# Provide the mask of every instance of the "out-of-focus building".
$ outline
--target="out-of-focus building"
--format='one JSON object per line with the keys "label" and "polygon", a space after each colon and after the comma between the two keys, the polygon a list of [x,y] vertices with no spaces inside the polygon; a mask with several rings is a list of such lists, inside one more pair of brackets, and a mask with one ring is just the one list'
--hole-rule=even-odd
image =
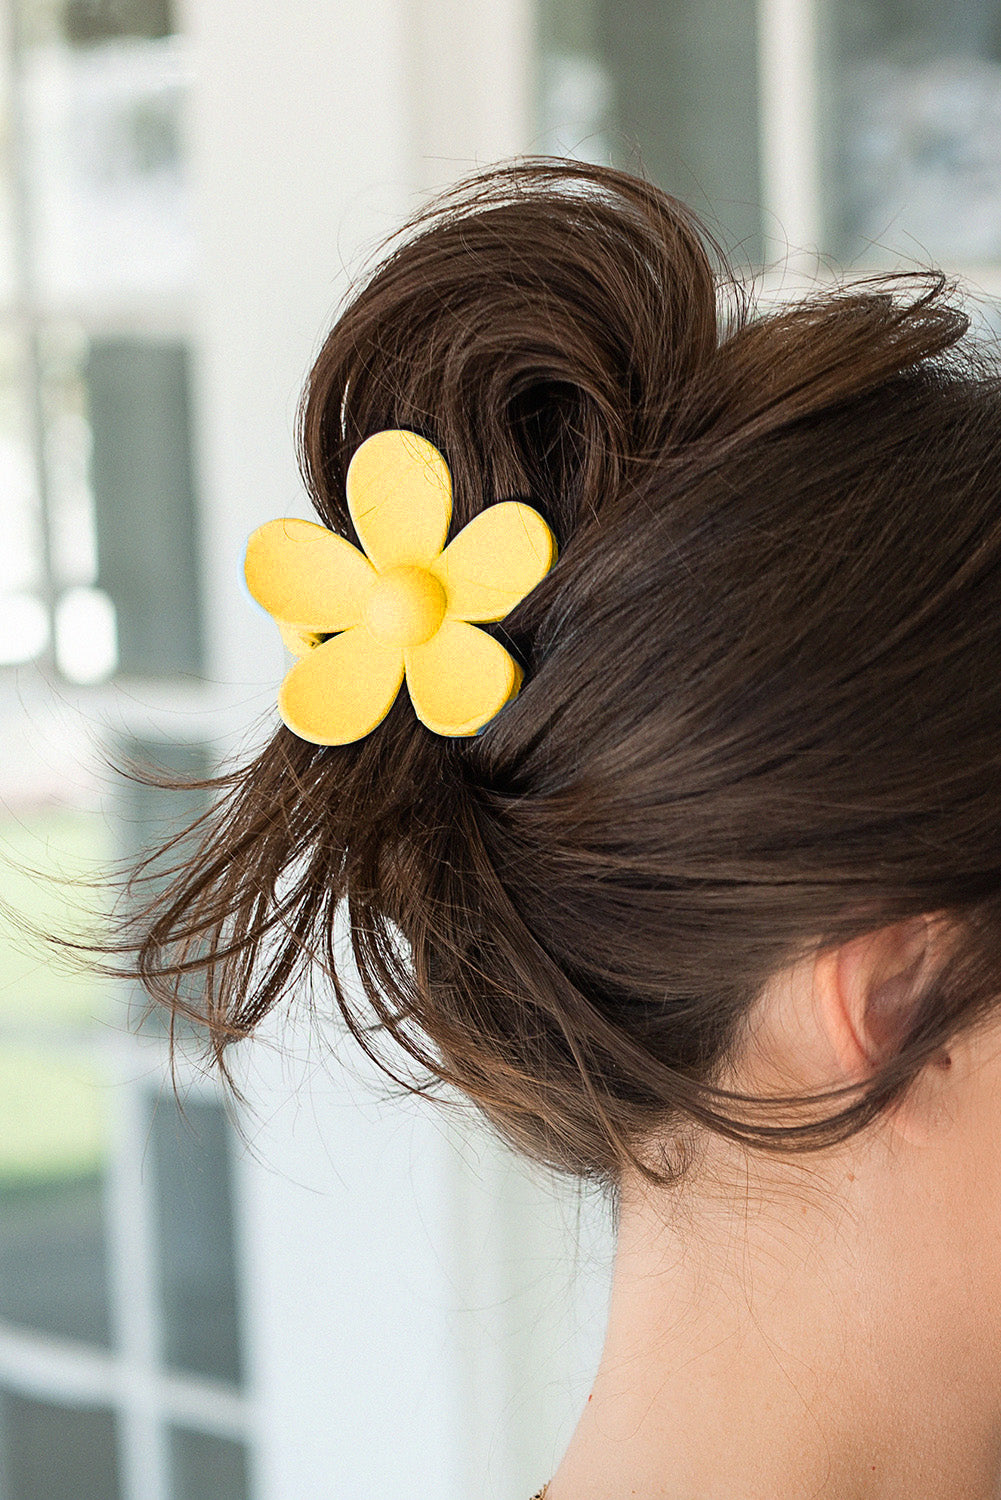
{"label": "out-of-focus building", "polygon": [[[313,353],[352,277],[423,196],[478,165],[525,151],[569,154],[640,169],[700,210],[771,296],[806,276],[939,262],[983,290],[977,314],[991,328],[1001,294],[1001,10],[983,0],[704,0],[186,0],[0,0],[0,854],[0,896],[35,920],[65,930],[106,897],[79,884],[113,857],[132,859],[199,804],[116,776],[107,762],[135,759],[198,774],[266,736],[285,659],[275,632],[241,587],[244,537],[271,516],[306,512],[291,445],[294,405]],[[274,1018],[236,1063],[251,1108],[230,1111],[216,1081],[183,1049],[174,1099],[162,1021],[135,1027],[135,995],[61,968],[5,928],[0,939],[0,1500],[519,1500],[547,1478],[574,1423],[600,1349],[612,1240],[599,1202],[530,1173],[473,1121],[393,1098],[321,1015]],[[40,883],[18,864],[69,878]]]}

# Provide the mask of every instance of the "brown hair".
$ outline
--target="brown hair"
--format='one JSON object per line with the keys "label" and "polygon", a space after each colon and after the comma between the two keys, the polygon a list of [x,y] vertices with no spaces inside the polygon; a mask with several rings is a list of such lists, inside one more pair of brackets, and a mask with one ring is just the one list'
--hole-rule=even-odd
{"label": "brown hair", "polygon": [[[521,693],[475,738],[443,739],[417,722],[405,690],[373,733],[346,747],[315,747],[281,727],[253,762],[221,777],[202,845],[121,946],[152,996],[208,1023],[217,1061],[319,963],[358,1042],[408,1089],[455,1085],[518,1147],[548,1164],[613,1186],[641,1143],[700,1125],[763,1149],[801,1152],[846,1139],[899,1097],[943,1043],[990,1012],[1001,984],[1001,391],[996,367],[972,342],[954,288],[935,270],[869,278],[772,310],[758,308],[708,230],[685,205],[626,172],[538,157],[484,171],[429,205],[346,304],[313,367],[300,409],[301,468],[321,522],[352,538],[343,489],[348,460],[365,436],[390,426],[417,430],[444,452],[454,477],[453,533],[498,498],[523,497],[546,517],[560,546],[557,565],[494,630],[526,668]],[[903,1042],[865,1083],[804,1100],[758,1100],[718,1086],[741,1046],[750,1009],[770,975],[794,959],[919,913],[945,913],[963,936],[918,998]],[[684,1156],[666,1151],[658,1181],[680,1176]]]}

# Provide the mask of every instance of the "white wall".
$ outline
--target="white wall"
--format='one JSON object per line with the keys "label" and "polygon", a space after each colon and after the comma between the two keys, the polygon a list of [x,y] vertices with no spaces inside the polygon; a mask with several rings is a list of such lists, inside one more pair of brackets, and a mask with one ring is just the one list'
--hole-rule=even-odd
{"label": "white wall", "polygon": [[[450,1127],[425,1104],[379,1102],[370,1070],[349,1050],[356,1073],[321,1061],[309,1026],[279,1021],[240,1060],[254,1109],[240,1171],[249,1354],[260,1441],[257,1500],[468,1500],[524,1500],[550,1474],[588,1386],[600,1339],[606,1271],[589,1269],[608,1250],[599,1215],[585,1214],[585,1261],[574,1270],[572,1201],[537,1183],[484,1133]],[[409,0],[186,0],[198,76],[191,145],[202,253],[195,337],[198,354],[198,433],[213,678],[235,721],[251,726],[269,719],[285,659],[269,623],[242,592],[240,563],[247,532],[272,515],[306,513],[294,463],[291,425],[302,378],[353,272],[424,194],[481,163],[531,147],[532,48],[530,1]]]}

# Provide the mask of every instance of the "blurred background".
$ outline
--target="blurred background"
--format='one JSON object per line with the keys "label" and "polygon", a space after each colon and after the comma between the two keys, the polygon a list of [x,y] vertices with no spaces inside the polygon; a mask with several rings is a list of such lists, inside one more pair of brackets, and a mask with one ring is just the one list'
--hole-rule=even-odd
{"label": "blurred background", "polygon": [[[481,164],[525,151],[566,154],[640,169],[702,211],[769,297],[808,277],[935,262],[968,278],[987,329],[1001,300],[1001,9],[980,0],[321,0],[0,0],[0,856],[0,896],[45,926],[71,925],[96,898],[80,885],[110,858],[137,855],[199,806],[195,797],[145,789],[111,774],[107,758],[133,757],[196,773],[266,736],[285,659],[275,631],[241,588],[245,535],[273,515],[306,514],[291,447],[295,401],[321,335],[377,246],[427,194]],[[391,1097],[321,1015],[277,1016],[235,1061],[251,1107],[235,1112],[187,1048],[172,1092],[162,1023],[134,1026],[135,995],[57,967],[6,927],[0,930],[0,1500],[523,1500],[549,1476],[570,1433],[599,1354],[613,1242],[599,1201],[522,1167],[476,1123]],[[69,879],[40,885],[22,864]]]}

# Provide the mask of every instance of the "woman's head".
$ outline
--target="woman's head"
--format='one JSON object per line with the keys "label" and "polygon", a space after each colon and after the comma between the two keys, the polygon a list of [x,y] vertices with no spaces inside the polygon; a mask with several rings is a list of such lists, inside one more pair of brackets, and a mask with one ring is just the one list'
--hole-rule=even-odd
{"label": "woman's head", "polygon": [[[711,237],[687,208],[634,176],[545,159],[487,171],[429,207],[346,305],[313,367],[300,413],[301,466],[320,521],[350,537],[343,482],[352,453],[370,433],[397,426],[421,433],[446,455],[454,483],[453,535],[487,504],[522,497],[547,520],[560,550],[556,566],[493,631],[526,667],[521,693],[476,738],[447,740],[418,723],[405,692],[372,734],[349,746],[315,747],[282,728],[250,765],[229,774],[203,848],[147,918],[136,965],[151,991],[171,1003],[204,973],[203,1013],[218,1047],[246,1032],[320,960],[353,1033],[395,1072],[394,1053],[473,1098],[507,1138],[540,1160],[611,1185],[638,1154],[668,1180],[683,1172],[694,1131],[779,1150],[820,1148],[862,1128],[907,1091],[951,1038],[992,1014],[1001,975],[1001,379],[965,340],[967,321],[936,272],[875,279],[771,311],[755,307]],[[951,937],[894,1003],[895,1024],[863,1086],[800,1110],[771,1096],[762,1108],[734,1087],[766,987],[792,966],[886,929],[911,933],[915,923]],[[340,907],[348,927],[356,978],[333,918]]]}

